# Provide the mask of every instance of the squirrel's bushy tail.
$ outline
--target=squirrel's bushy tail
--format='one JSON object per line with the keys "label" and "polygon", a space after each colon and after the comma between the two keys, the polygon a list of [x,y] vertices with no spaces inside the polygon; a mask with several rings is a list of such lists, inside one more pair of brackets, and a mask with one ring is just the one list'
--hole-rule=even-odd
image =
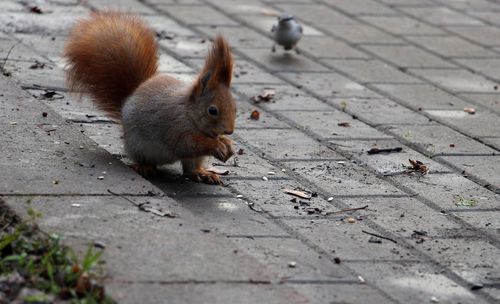
{"label": "squirrel's bushy tail", "polygon": [[124,101],[138,86],[156,73],[158,66],[158,58],[157,47],[154,34],[150,28],[138,17],[120,12],[106,11],[92,13],[90,17],[77,23],[72,31],[65,48],[64,55],[67,61],[67,83],[70,90],[79,93],[88,93],[94,100],[97,106],[116,119],[121,117],[121,107]]}

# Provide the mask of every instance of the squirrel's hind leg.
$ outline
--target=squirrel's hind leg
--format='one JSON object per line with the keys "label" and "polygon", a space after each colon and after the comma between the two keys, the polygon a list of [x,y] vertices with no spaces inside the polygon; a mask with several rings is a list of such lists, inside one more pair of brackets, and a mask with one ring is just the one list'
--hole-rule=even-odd
{"label": "squirrel's hind leg", "polygon": [[203,182],[209,184],[223,185],[222,181],[218,175],[212,172],[210,172],[203,167],[203,163],[204,157],[199,158],[187,159],[182,160],[183,175],[197,182]]}

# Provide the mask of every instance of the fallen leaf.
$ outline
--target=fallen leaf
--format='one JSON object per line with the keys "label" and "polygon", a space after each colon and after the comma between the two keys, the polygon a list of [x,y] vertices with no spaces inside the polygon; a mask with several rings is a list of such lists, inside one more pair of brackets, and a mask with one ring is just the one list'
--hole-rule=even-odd
{"label": "fallen leaf", "polygon": [[287,194],[293,195],[304,199],[311,199],[312,195],[310,192],[307,192],[299,190],[294,190],[286,188],[285,187],[282,191]]}
{"label": "fallen leaf", "polygon": [[251,119],[255,120],[259,120],[260,116],[260,112],[256,110],[252,111],[252,112],[250,116]]}
{"label": "fallen leaf", "polygon": [[411,165],[411,167],[409,167],[410,170],[417,171],[424,175],[428,173],[429,169],[429,168],[420,161],[416,160],[413,160],[409,159],[409,161]]}

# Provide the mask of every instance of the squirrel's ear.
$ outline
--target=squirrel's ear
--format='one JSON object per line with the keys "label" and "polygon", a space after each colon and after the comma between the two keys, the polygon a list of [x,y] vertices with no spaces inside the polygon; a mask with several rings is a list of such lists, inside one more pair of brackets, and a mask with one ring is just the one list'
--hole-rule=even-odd
{"label": "squirrel's ear", "polygon": [[209,72],[211,72],[211,76],[207,84],[208,88],[216,89],[215,88],[217,85],[222,84],[229,86],[231,82],[232,76],[233,60],[229,45],[225,39],[221,36],[217,35],[213,43],[212,48],[207,56],[206,60],[205,65],[202,71],[202,75],[205,75]]}

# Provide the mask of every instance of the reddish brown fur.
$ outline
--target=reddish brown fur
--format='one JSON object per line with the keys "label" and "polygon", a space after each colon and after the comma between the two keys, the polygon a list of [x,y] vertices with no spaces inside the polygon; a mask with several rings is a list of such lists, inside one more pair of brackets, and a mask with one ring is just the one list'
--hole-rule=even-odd
{"label": "reddish brown fur", "polygon": [[156,74],[158,65],[158,53],[154,34],[148,26],[139,18],[125,13],[105,11],[93,13],[88,19],[80,21],[73,29],[63,55],[68,59],[67,74],[68,89],[78,93],[89,93],[94,99],[99,108],[105,111],[114,118],[120,118],[121,107],[126,97],[130,96],[137,87],[146,80]]}

